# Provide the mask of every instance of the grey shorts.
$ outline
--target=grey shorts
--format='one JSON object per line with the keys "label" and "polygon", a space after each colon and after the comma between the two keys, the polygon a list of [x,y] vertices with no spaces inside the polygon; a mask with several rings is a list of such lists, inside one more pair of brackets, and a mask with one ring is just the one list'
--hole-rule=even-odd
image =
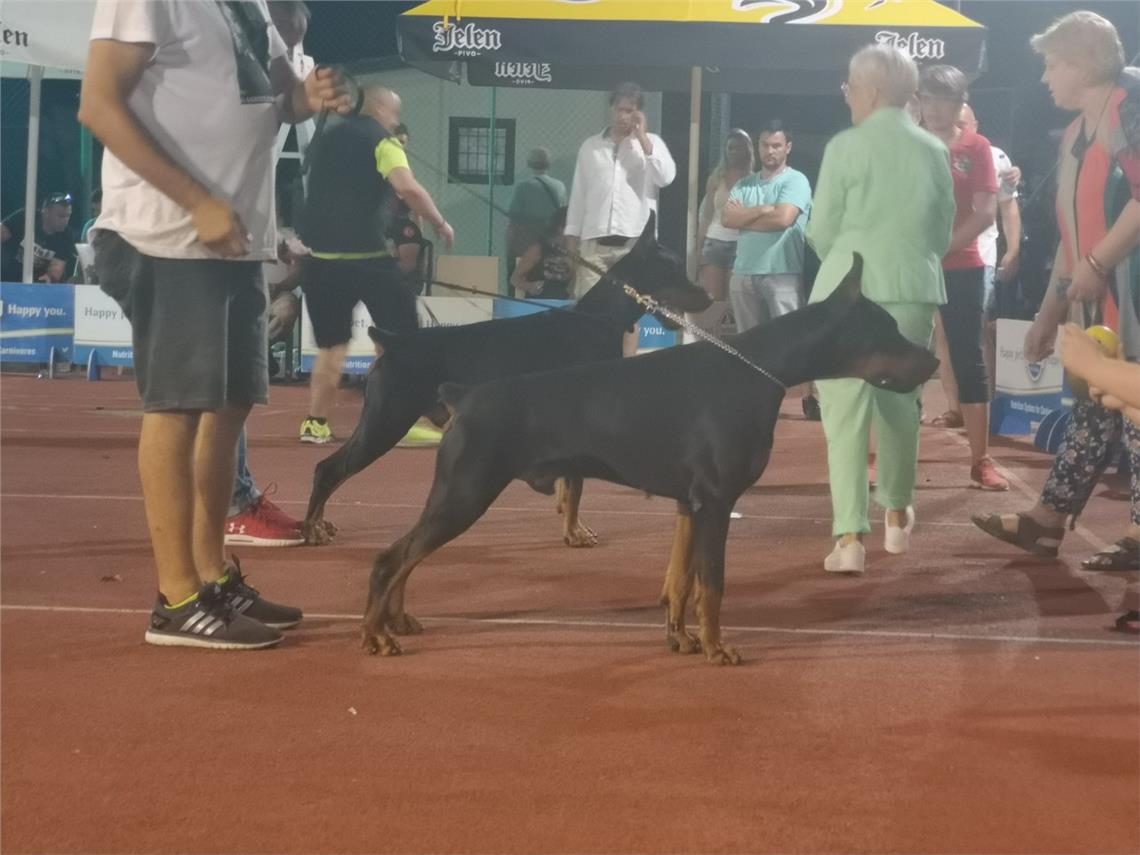
{"label": "grey shorts", "polygon": [[737,331],[742,332],[802,308],[806,303],[801,275],[795,274],[734,274],[730,278],[729,295],[736,322]]}
{"label": "grey shorts", "polygon": [[94,234],[95,263],[103,291],[117,301],[131,322],[136,380],[145,411],[215,411],[228,404],[241,406],[267,402],[268,383],[266,293],[260,262],[160,258],[143,255],[116,233],[102,230]]}
{"label": "grey shorts", "polygon": [[706,238],[701,249],[701,263],[705,265],[714,266],[728,271],[732,270],[735,262],[737,246],[736,241],[727,241],[710,238]]}

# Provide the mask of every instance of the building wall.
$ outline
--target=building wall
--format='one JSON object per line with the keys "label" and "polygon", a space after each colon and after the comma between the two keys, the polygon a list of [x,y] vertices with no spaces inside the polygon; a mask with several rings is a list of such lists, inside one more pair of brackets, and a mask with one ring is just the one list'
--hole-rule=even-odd
{"label": "building wall", "polygon": [[[439,79],[414,69],[407,68],[368,75],[367,81],[378,82],[398,92],[402,99],[402,117],[410,132],[409,159],[416,176],[429,191],[456,232],[455,254],[503,256],[507,218],[489,207],[488,200],[505,210],[509,205],[514,185],[460,185],[447,182],[449,123],[451,117],[490,117],[493,97],[496,118],[516,120],[514,177],[517,182],[532,175],[525,165],[528,151],[539,144],[551,150],[552,166],[548,174],[564,182],[569,192],[579,145],[586,136],[602,131],[607,119],[607,92],[514,89],[475,87]],[[647,94],[645,111],[650,129],[657,130],[660,125],[660,95]]]}

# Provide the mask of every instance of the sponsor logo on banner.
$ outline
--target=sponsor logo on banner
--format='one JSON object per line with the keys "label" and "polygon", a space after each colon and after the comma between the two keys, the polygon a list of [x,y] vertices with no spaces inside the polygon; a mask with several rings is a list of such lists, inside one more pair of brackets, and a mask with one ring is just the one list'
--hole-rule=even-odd
{"label": "sponsor logo on banner", "polygon": [[0,288],[0,361],[48,363],[53,347],[57,358],[69,359],[72,347],[74,320],[74,295],[72,285],[33,285],[4,283]]}
{"label": "sponsor logo on banner", "polygon": [[498,29],[478,27],[474,22],[461,25],[439,21],[433,25],[434,40],[432,50],[436,53],[440,52],[473,57],[487,52],[500,50],[502,46],[502,34]]}
{"label": "sponsor logo on banner", "polygon": [[1056,353],[1039,363],[1030,363],[1024,358],[1023,343],[1031,322],[999,319],[997,325],[996,370],[996,387],[991,420],[993,433],[1010,435],[1021,435],[1032,433],[1044,417],[1062,407],[1063,368]]}
{"label": "sponsor logo on banner", "polygon": [[[0,24],[0,59],[40,66],[57,71],[43,75],[49,77],[76,79],[74,72],[85,66],[96,3],[87,0],[3,0]],[[72,73],[61,73],[62,69]]]}
{"label": "sponsor logo on banner", "polygon": [[129,366],[133,364],[133,343],[130,323],[116,301],[95,285],[76,285],[75,290],[75,361],[84,362],[92,350],[97,352],[99,361],[104,364]]}
{"label": "sponsor logo on banner", "polygon": [[25,48],[29,47],[29,32],[12,28],[0,23],[0,52],[0,56],[5,55],[7,51],[2,49],[9,47],[21,47]]}
{"label": "sponsor logo on banner", "polygon": [[732,8],[737,11],[748,12],[766,8],[770,10],[760,19],[762,23],[809,23],[826,19],[839,12],[843,5],[843,0],[733,0]]}
{"label": "sponsor logo on banner", "polygon": [[[492,320],[494,299],[489,296],[485,298],[439,297],[417,297],[417,311],[421,328],[435,326],[455,326]],[[350,339],[348,343],[344,371],[349,374],[366,374],[376,358],[375,345],[368,334],[368,329],[374,322],[363,304],[356,304],[353,313]],[[302,299],[301,371],[311,371],[318,350],[307,308],[307,301]]]}
{"label": "sponsor logo on banner", "polygon": [[550,83],[552,80],[550,64],[545,62],[528,62],[496,61],[494,65],[494,77],[519,86],[531,85],[535,83]]}
{"label": "sponsor logo on banner", "polygon": [[875,42],[896,47],[906,52],[916,61],[925,60],[942,60],[945,56],[945,40],[934,38],[924,38],[916,32],[911,32],[907,34],[887,30],[883,30],[876,33]]}

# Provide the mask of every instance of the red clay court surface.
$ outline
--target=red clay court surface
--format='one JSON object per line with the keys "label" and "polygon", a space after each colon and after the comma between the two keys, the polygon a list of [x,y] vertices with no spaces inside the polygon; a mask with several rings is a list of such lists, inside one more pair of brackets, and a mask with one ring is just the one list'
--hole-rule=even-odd
{"label": "red clay court surface", "polygon": [[[395,659],[368,657],[360,650],[358,625],[371,558],[414,522],[431,481],[433,450],[396,450],[338,491],[328,510],[342,532],[330,548],[237,549],[247,574],[269,597],[303,606],[308,618],[277,651],[232,654],[153,648],[141,641],[155,586],[134,459],[138,416],[133,382],[5,376],[2,383],[3,852],[61,853],[268,853],[272,852],[683,853],[1135,853],[1140,850],[1140,645],[1110,631],[1127,579],[1079,571],[1079,559],[1120,533],[1128,504],[1099,492],[1057,563],[1022,557],[972,529],[969,511],[1021,509],[1044,480],[1049,459],[1020,443],[995,449],[1018,486],[1005,496],[966,490],[963,438],[952,432],[924,430],[916,547],[908,557],[887,557],[875,530],[865,579],[833,578],[820,569],[830,544],[823,441],[819,426],[792,417],[799,402],[789,401],[766,477],[742,501],[730,535],[724,625],[747,664],[734,670],[668,652],[657,601],[673,528],[672,503],[594,481],[587,485],[583,516],[603,537],[596,550],[565,549],[551,500],[514,484],[472,530],[431,558],[410,578],[407,606],[428,628]],[[260,484],[277,481],[276,502],[300,517],[320,449],[295,442],[307,392],[280,386],[250,420],[251,466]],[[345,432],[356,419],[356,396],[345,392],[333,426]]]}

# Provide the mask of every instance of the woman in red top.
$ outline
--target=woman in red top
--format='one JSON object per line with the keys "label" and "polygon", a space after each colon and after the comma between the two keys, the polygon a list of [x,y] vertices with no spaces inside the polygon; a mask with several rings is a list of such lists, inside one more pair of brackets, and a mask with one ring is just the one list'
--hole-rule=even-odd
{"label": "woman in red top", "polygon": [[961,408],[971,452],[971,483],[984,490],[1005,491],[1010,487],[988,455],[989,421],[989,391],[982,346],[982,321],[984,297],[984,264],[977,246],[977,237],[995,222],[997,182],[989,140],[973,131],[958,126],[958,119],[967,96],[966,75],[950,65],[925,67],[920,77],[919,96],[924,127],[948,145],[957,211],[952,231],[950,247],[943,260],[948,303],[940,309],[954,374],[958,383]]}

